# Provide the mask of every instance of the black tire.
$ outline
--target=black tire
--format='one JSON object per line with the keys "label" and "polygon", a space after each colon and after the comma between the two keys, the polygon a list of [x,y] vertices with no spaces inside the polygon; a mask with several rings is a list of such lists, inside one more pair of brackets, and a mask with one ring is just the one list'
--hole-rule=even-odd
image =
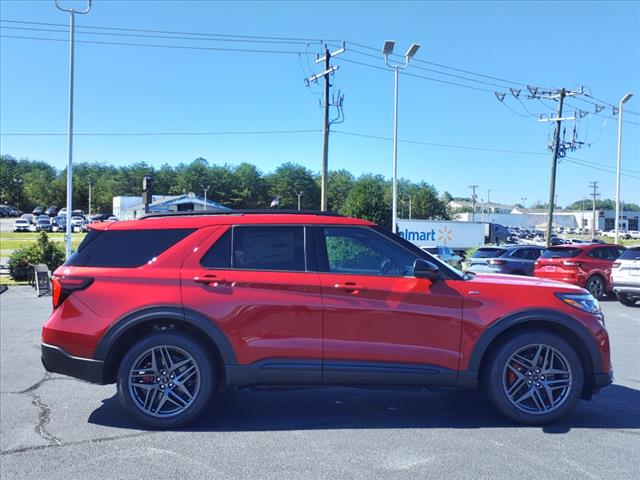
{"label": "black tire", "polygon": [[[540,330],[528,330],[517,333],[504,341],[491,351],[484,368],[482,380],[483,387],[490,400],[499,411],[509,418],[521,423],[529,425],[540,425],[554,422],[566,416],[573,410],[581,395],[584,383],[584,375],[582,365],[575,351],[566,341],[556,334]],[[564,376],[555,375],[552,379],[547,378],[547,381],[554,382],[556,378],[569,378],[567,391],[560,390],[556,406],[546,412],[536,412],[519,407],[513,402],[508,393],[507,375],[513,375],[508,364],[512,359],[512,355],[530,347],[535,349],[537,345],[542,345],[561,353],[557,361],[565,362],[570,369],[569,373]],[[536,398],[549,399],[544,387],[538,389],[535,382],[532,384],[522,383],[522,387],[514,392],[519,397],[537,390]],[[530,395],[530,401],[526,399],[525,403],[538,404],[537,400]],[[535,377],[528,377],[528,372],[522,372],[528,383]],[[511,388],[517,383],[514,381]],[[539,381],[539,377],[534,381]]]}
{"label": "black tire", "polygon": [[585,287],[593,296],[596,300],[600,300],[604,297],[606,288],[606,284],[604,278],[596,273],[588,279],[585,285]]}
{"label": "black tire", "polygon": [[626,306],[634,306],[637,300],[629,297],[626,294],[620,293],[616,295],[619,302]]}
{"label": "black tire", "polygon": [[[123,408],[139,422],[154,429],[172,429],[188,424],[197,418],[208,404],[213,393],[216,382],[213,358],[198,341],[185,334],[173,332],[156,332],[144,338],[132,346],[121,361],[117,376],[117,383],[118,397]],[[136,362],[150,350],[161,346],[173,348],[172,352],[181,352],[191,357],[196,366],[198,384],[190,400],[182,400],[188,403],[181,412],[162,417],[148,413],[140,406],[140,399],[135,396],[140,390],[129,382],[129,376]],[[169,396],[168,386],[170,381],[167,374],[159,381],[153,381],[154,375],[149,375],[153,378],[150,384],[159,385],[167,380],[161,388],[167,388],[167,392],[156,390],[156,401],[152,397],[150,407],[152,411],[153,402],[162,400],[162,395]]]}

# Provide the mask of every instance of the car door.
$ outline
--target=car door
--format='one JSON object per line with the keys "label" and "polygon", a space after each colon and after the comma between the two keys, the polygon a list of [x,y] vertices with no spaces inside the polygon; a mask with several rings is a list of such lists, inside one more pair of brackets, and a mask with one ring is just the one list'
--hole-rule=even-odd
{"label": "car door", "polygon": [[413,263],[417,256],[388,237],[369,227],[324,226],[316,228],[316,238],[324,314],[324,355],[323,380],[327,383],[373,383],[378,384],[433,383],[448,384],[454,381],[460,358],[459,347],[461,330],[462,298],[448,280],[431,280],[413,277]]}
{"label": "car door", "polygon": [[322,345],[322,308],[319,277],[315,269],[315,254],[313,264],[307,261],[307,254],[306,227],[297,225],[237,225],[220,227],[186,259],[182,269],[182,292],[184,309],[206,317],[224,334],[236,357],[237,365],[226,365],[228,384],[260,383],[319,383],[321,379]]}

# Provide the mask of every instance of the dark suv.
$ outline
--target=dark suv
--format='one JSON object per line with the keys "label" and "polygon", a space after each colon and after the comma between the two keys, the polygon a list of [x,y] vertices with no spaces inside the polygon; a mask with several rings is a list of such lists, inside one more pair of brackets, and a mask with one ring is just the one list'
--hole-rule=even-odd
{"label": "dark suv", "polygon": [[571,412],[580,398],[589,399],[594,392],[612,381],[608,335],[599,305],[589,293],[576,286],[523,277],[460,273],[403,239],[367,221],[315,212],[273,212],[229,211],[222,214],[152,214],[138,220],[94,224],[74,255],[53,273],[53,312],[42,330],[42,359],[45,369],[102,384],[116,383],[121,406],[138,420],[155,428],[172,428],[189,422],[205,410],[209,398],[222,387],[334,385],[419,388],[431,385],[467,388],[482,387],[495,406],[509,418],[532,425],[555,421]]}
{"label": "dark suv", "polygon": [[472,256],[469,262],[468,271],[474,272],[495,273],[532,276],[535,262],[545,249],[537,246],[529,246],[517,245],[512,246],[480,247]]}

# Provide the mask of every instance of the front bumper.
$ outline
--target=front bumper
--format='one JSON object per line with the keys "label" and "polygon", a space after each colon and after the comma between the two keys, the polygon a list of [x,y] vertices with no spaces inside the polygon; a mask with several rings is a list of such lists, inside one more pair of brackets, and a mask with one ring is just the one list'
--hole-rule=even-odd
{"label": "front bumper", "polygon": [[61,348],[56,346],[47,344],[43,342],[41,346],[42,355],[41,360],[44,367],[48,372],[63,374],[93,383],[104,384],[104,362],[92,359],[79,357],[74,357]]}

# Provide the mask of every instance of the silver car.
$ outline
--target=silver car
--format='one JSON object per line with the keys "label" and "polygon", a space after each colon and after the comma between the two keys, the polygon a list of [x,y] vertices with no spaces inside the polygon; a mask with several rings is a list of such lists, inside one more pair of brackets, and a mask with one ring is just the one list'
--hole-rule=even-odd
{"label": "silver car", "polygon": [[454,252],[450,247],[446,246],[422,246],[421,249],[426,252],[456,268],[460,269],[462,265],[461,264],[462,257]]}

